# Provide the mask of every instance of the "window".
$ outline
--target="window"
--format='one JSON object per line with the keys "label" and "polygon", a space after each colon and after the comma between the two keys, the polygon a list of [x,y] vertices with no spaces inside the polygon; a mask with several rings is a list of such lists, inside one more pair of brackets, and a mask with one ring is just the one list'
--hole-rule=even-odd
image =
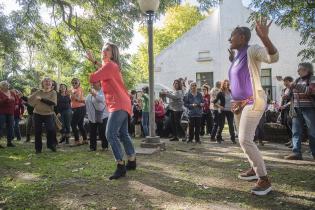
{"label": "window", "polygon": [[270,68],[268,69],[261,69],[261,83],[263,88],[266,92],[268,99],[272,99],[273,94],[272,81],[272,72]]}
{"label": "window", "polygon": [[210,55],[210,51],[206,50],[207,51],[202,51],[198,52],[198,56],[197,61],[199,62],[208,61],[212,61],[212,59]]}
{"label": "window", "polygon": [[196,73],[196,79],[197,87],[199,88],[203,85],[207,83],[209,85],[212,87],[213,87],[213,72],[203,72],[201,73]]}

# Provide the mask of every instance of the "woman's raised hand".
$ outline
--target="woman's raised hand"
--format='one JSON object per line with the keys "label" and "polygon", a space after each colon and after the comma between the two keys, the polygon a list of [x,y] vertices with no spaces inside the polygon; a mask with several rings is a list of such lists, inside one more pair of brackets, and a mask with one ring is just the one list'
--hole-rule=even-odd
{"label": "woman's raised hand", "polygon": [[85,56],[87,59],[93,63],[95,62],[95,60],[93,54],[91,50],[88,50]]}
{"label": "woman's raised hand", "polygon": [[260,20],[256,20],[256,32],[257,34],[261,39],[264,38],[268,37],[269,31],[269,29],[273,21],[270,21],[267,25],[267,18],[265,17],[261,17]]}

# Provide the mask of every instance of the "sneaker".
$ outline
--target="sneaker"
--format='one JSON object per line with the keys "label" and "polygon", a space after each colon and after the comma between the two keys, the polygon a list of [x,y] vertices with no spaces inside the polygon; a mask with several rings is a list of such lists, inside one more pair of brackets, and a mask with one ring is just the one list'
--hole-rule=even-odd
{"label": "sneaker", "polygon": [[64,135],[63,138],[62,136],[59,142],[60,143],[61,143],[65,142],[66,138]]}
{"label": "sneaker", "polygon": [[259,178],[256,175],[255,170],[254,172],[253,168],[252,168],[248,169],[248,170],[241,173],[240,173],[238,177],[239,179],[249,181],[256,180]]}
{"label": "sneaker", "polygon": [[292,141],[288,141],[290,142],[285,143],[285,147],[286,145],[287,147],[291,145],[292,143]]}
{"label": "sneaker", "polygon": [[173,138],[168,141],[179,141],[179,139],[177,138]]}
{"label": "sneaker", "polygon": [[53,152],[57,152],[56,146],[53,146],[49,147],[49,149]]}
{"label": "sneaker", "polygon": [[258,179],[256,183],[254,188],[251,191],[252,194],[262,196],[262,195],[266,195],[270,192],[271,192],[272,189],[270,180],[268,178],[266,179]]}
{"label": "sneaker", "polygon": [[88,144],[88,140],[83,140],[82,143],[82,145]]}
{"label": "sneaker", "polygon": [[289,160],[303,160],[302,155],[298,155],[294,153],[292,154],[291,154],[287,156],[286,155],[284,159]]}

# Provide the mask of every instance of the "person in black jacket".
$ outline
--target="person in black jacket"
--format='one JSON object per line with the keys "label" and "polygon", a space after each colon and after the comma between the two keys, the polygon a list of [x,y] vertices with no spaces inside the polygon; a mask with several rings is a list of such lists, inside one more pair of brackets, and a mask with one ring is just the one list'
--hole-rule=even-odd
{"label": "person in black jacket", "polygon": [[70,129],[72,116],[71,102],[70,95],[67,88],[67,85],[63,84],[60,84],[59,87],[59,92],[57,96],[57,112],[58,112],[57,116],[61,118],[62,126],[61,132],[62,136],[59,142],[60,143],[64,142],[67,144],[69,144],[70,133]]}
{"label": "person in black jacket", "polygon": [[228,80],[224,80],[221,84],[221,90],[218,94],[216,98],[213,102],[219,109],[219,126],[216,138],[218,143],[221,143],[223,139],[222,138],[222,133],[225,123],[225,118],[226,118],[228,122],[229,130],[231,141],[232,141],[234,145],[236,143],[235,139],[234,122],[234,115],[232,111],[231,110],[231,101],[232,97],[231,96],[231,92]]}

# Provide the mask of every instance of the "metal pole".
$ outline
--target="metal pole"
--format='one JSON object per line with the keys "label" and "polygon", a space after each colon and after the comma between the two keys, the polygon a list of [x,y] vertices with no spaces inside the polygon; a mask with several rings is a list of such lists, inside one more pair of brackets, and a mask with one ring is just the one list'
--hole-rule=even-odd
{"label": "metal pole", "polygon": [[149,11],[148,13],[147,11],[148,17],[148,45],[149,65],[149,106],[150,110],[149,115],[149,136],[151,137],[155,137],[155,116],[154,97],[154,63],[153,44],[153,19],[154,13],[153,11]]}

